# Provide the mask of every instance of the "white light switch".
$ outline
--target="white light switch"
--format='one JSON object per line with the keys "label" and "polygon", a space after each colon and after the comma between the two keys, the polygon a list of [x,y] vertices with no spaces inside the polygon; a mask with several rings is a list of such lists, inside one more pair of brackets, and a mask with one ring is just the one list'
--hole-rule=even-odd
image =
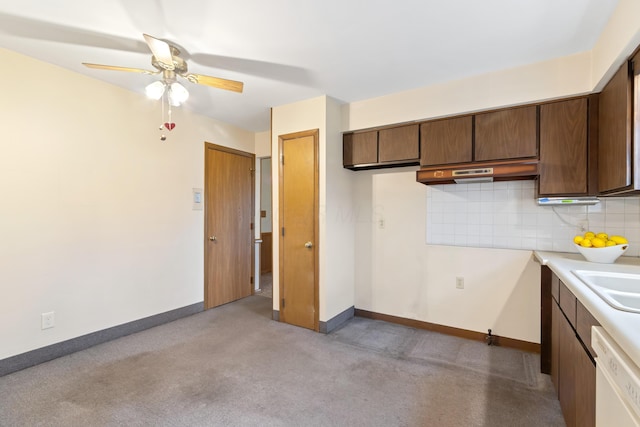
{"label": "white light switch", "polygon": [[192,210],[203,210],[203,190],[200,188],[193,188],[192,191]]}

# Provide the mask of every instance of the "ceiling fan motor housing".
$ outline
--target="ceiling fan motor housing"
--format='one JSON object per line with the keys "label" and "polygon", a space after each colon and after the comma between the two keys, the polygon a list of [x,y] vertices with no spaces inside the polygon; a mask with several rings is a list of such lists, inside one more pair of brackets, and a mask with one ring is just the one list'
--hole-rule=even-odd
{"label": "ceiling fan motor housing", "polygon": [[[174,66],[173,70],[177,74],[182,75],[188,71],[188,67],[186,62],[179,56],[180,52],[176,47],[170,45],[171,52],[173,65]],[[151,64],[157,69],[161,71],[170,71],[166,64],[160,61],[154,56],[152,56]]]}

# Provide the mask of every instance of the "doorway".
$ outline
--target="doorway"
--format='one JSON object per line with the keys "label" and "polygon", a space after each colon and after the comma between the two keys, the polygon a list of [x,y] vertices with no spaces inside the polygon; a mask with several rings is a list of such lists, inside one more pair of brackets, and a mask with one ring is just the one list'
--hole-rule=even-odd
{"label": "doorway", "polygon": [[279,250],[280,262],[279,266],[280,288],[279,314],[281,321],[317,331],[319,326],[318,291],[319,182],[318,161],[318,130],[314,130],[279,136],[279,151],[281,155],[281,162],[279,170]]}
{"label": "doorway", "polygon": [[260,248],[260,293],[259,295],[272,298],[273,269],[272,252],[273,244],[272,221],[272,169],[271,158],[268,157],[259,159],[260,165],[260,236],[261,243]]}
{"label": "doorway", "polygon": [[254,192],[253,166],[256,157],[252,154],[205,142],[205,233],[204,242],[205,310],[252,295],[254,255],[253,232]]}

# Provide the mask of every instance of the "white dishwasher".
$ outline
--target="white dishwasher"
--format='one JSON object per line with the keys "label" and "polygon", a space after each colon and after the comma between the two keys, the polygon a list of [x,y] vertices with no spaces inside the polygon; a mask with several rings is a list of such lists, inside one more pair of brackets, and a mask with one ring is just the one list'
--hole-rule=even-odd
{"label": "white dishwasher", "polygon": [[592,330],[592,346],[596,354],[596,427],[608,427],[612,426],[621,427],[640,427],[640,370],[636,365],[604,330],[603,328],[594,326]]}

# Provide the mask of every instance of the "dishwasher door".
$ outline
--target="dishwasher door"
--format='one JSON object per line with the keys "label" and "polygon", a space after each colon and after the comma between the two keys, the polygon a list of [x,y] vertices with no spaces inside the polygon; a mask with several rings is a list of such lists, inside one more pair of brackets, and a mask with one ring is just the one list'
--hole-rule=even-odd
{"label": "dishwasher door", "polygon": [[627,356],[606,332],[603,328],[593,326],[592,331],[592,346],[597,354],[596,361],[596,427],[603,427],[615,426],[620,427],[640,427],[640,371],[633,361]]}

